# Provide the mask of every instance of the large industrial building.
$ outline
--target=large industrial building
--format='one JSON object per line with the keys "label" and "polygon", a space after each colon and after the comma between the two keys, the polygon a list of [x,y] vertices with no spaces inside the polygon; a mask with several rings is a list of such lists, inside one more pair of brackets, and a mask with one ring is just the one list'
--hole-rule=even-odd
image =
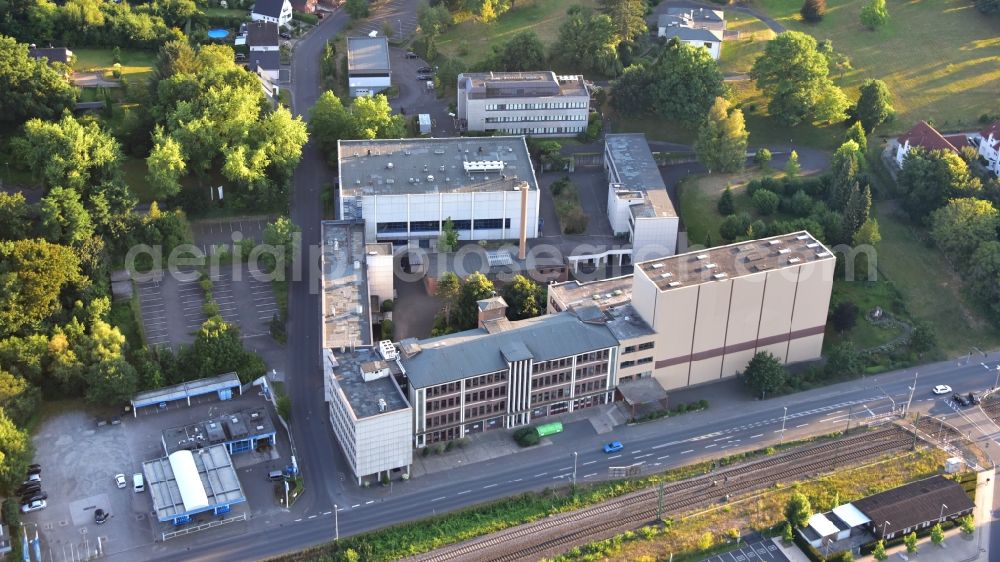
{"label": "large industrial building", "polygon": [[576,75],[561,76],[549,71],[531,72],[495,72],[459,74],[457,80],[457,117],[463,130],[539,136],[573,136],[587,129],[590,106],[590,93],[582,76]]}
{"label": "large industrial building", "polygon": [[632,263],[672,255],[676,252],[679,223],[679,218],[670,199],[658,167],[643,133],[633,134],[610,134],[605,136],[604,165],[609,184],[607,204],[607,212],[612,228],[616,235],[627,235],[632,245]]}
{"label": "large industrial building", "polygon": [[331,425],[344,454],[360,484],[363,477],[387,475],[394,469],[408,469],[412,461],[412,413],[396,378],[400,372],[398,364],[392,359],[395,349],[390,345],[380,353],[373,350],[371,311],[381,301],[392,297],[392,254],[384,244],[366,244],[364,226],[359,221],[326,221],[320,226],[323,245],[321,265],[323,314],[322,321],[324,384]]}
{"label": "large industrial building", "polygon": [[428,138],[384,140],[342,140],[338,142],[340,201],[340,217],[346,220],[363,220],[368,242],[389,241],[399,245],[412,243],[427,247],[440,236],[445,221],[450,218],[461,240],[491,240],[535,238],[538,232],[539,190],[524,137]]}

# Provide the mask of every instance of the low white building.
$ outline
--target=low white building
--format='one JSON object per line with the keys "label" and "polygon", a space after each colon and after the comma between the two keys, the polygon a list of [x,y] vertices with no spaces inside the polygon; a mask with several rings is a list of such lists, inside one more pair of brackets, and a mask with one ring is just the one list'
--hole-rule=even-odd
{"label": "low white building", "polygon": [[996,175],[1000,177],[1000,120],[997,120],[988,127],[979,133],[978,152],[980,156],[986,160],[988,169]]}
{"label": "low white building", "polygon": [[675,37],[684,43],[697,47],[702,47],[708,50],[714,60],[719,60],[726,27],[723,11],[703,8],[671,8],[658,18],[658,37],[664,37],[668,39]]}
{"label": "low white building", "polygon": [[425,138],[382,140],[341,140],[338,144],[340,199],[340,217],[352,220],[363,220],[368,241],[390,241],[398,245],[413,243],[429,248],[431,240],[440,237],[445,221],[450,218],[461,240],[494,240],[535,238],[538,232],[539,190],[524,137],[462,137],[458,138]]}
{"label": "low white building", "polygon": [[604,164],[609,184],[607,206],[609,220],[616,235],[627,235],[632,245],[632,261],[636,264],[640,261],[673,255],[676,251],[679,218],[670,199],[658,167],[643,134],[610,134],[605,136]]}
{"label": "low white building", "polygon": [[462,128],[469,131],[498,132],[509,134],[529,134],[535,136],[571,136],[586,130],[590,108],[590,94],[583,77],[579,75],[560,76],[550,71],[531,72],[495,72],[458,74],[457,83],[457,117]]}
{"label": "low white building", "polygon": [[251,15],[251,21],[261,21],[272,22],[280,26],[286,25],[292,20],[293,9],[290,0],[256,0]]}
{"label": "low white building", "polygon": [[387,37],[347,37],[348,75],[350,97],[372,96],[391,87],[391,73]]}

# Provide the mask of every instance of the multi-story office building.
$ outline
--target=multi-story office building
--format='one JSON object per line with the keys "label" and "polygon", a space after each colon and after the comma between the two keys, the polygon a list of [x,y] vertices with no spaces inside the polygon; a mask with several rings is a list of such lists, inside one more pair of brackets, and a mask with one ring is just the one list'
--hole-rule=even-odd
{"label": "multi-story office building", "polygon": [[632,263],[654,258],[673,255],[676,251],[679,218],[670,199],[658,167],[643,134],[610,134],[605,136],[604,165],[609,184],[607,204],[608,215],[613,231],[617,234],[627,234],[632,245]]}
{"label": "multi-story office building", "polygon": [[550,71],[534,72],[508,72],[464,73],[459,75],[457,81],[457,117],[462,128],[471,131],[500,132],[507,134],[522,134],[536,136],[572,136],[587,129],[590,104],[590,94],[583,77],[578,75],[559,76]]}
{"label": "multi-story office building", "polygon": [[524,137],[465,138],[426,138],[383,140],[341,140],[338,144],[340,199],[340,217],[347,219],[364,219],[367,240],[391,241],[400,245],[419,240],[425,248],[440,236],[445,220],[450,218],[461,240],[486,240],[532,238],[538,236],[539,190]]}
{"label": "multi-story office building", "polygon": [[408,393],[414,416],[414,444],[418,447],[462,437],[472,433],[524,425],[541,418],[609,402],[614,399],[618,342],[611,330],[603,324],[584,322],[573,313],[540,316],[517,322],[503,321],[473,330],[425,340],[400,341],[401,361],[408,383]]}

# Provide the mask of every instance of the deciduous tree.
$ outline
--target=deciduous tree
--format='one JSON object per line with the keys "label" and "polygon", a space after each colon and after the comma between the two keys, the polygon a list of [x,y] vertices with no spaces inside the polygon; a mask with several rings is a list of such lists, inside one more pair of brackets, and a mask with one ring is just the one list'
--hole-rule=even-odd
{"label": "deciduous tree", "polygon": [[811,504],[807,496],[799,492],[795,492],[791,496],[786,504],[784,512],[786,520],[795,527],[804,528],[813,514]]}
{"label": "deciduous tree", "polygon": [[870,2],[863,7],[860,14],[861,23],[872,30],[878,29],[888,23],[889,15],[885,0],[870,0]]}
{"label": "deciduous tree", "polygon": [[1000,213],[989,201],[973,198],[950,199],[947,204],[933,212],[931,216],[931,235],[938,247],[962,266],[967,263],[981,243],[997,239],[997,230],[1000,225]]}
{"label": "deciduous tree", "polygon": [[972,176],[965,162],[957,155],[949,151],[927,151],[918,148],[909,150],[904,160],[902,168],[897,177],[897,182],[903,194],[904,207],[914,219],[923,220],[934,210],[944,205],[948,199],[974,196],[982,189],[979,179]]}
{"label": "deciduous tree", "polygon": [[700,129],[694,148],[699,160],[711,171],[732,172],[743,168],[746,158],[748,138],[742,111],[737,108],[731,108],[729,102],[718,96],[709,110],[706,118]]}
{"label": "deciduous tree", "polygon": [[496,51],[492,59],[494,69],[511,72],[518,71],[530,71],[545,67],[546,59],[544,46],[533,31],[524,31],[514,36]]}
{"label": "deciduous tree", "polygon": [[79,194],[75,191],[56,186],[40,202],[40,225],[43,236],[50,242],[78,247],[94,235],[94,227],[89,214],[81,203]]}
{"label": "deciduous tree", "polygon": [[67,114],[55,123],[33,118],[24,125],[24,135],[13,140],[14,151],[35,177],[49,187],[58,186],[75,190],[84,196],[90,186],[115,179],[120,172],[121,153],[118,142],[94,121],[82,122]]}
{"label": "deciduous tree", "polygon": [[0,336],[12,335],[24,328],[38,325],[60,309],[59,297],[64,288],[82,281],[78,257],[72,249],[38,239],[0,242]]}
{"label": "deciduous tree", "polygon": [[801,32],[789,31],[780,34],[768,43],[763,54],[756,60],[751,71],[751,77],[770,100],[768,106],[769,113],[788,125],[794,125],[806,119],[831,122],[843,119],[849,103],[845,95],[828,77],[829,70],[827,58],[817,50],[817,44],[814,38]]}
{"label": "deciduous tree", "polygon": [[406,136],[405,122],[402,116],[393,114],[387,99],[384,95],[375,95],[377,96],[355,98],[350,108],[356,138],[366,139],[387,138],[401,138]]}
{"label": "deciduous tree", "polygon": [[[693,47],[673,39],[649,68],[653,76],[650,93],[650,102],[653,111],[664,118],[696,123],[701,121],[718,98],[725,94],[721,71],[706,49]],[[742,113],[738,120],[742,121]]]}
{"label": "deciduous tree", "polygon": [[[747,366],[742,376],[744,381],[754,392],[762,397],[780,388],[785,383],[786,372],[784,367],[775,356],[767,352],[762,351],[756,353]],[[789,521],[799,526],[798,520],[788,517]]]}
{"label": "deciduous tree", "polygon": [[622,69],[617,50],[619,39],[616,24],[606,15],[576,6],[569,7],[567,18],[560,27],[558,36],[550,51],[551,55],[555,62],[578,72],[614,76],[618,75]]}
{"label": "deciduous tree", "polygon": [[181,178],[186,174],[187,168],[186,160],[181,146],[173,137],[167,136],[161,126],[157,126],[153,133],[154,145],[147,159],[147,180],[151,186],[156,197],[161,199],[170,197],[178,193],[181,188]]}
{"label": "deciduous tree", "polygon": [[354,125],[350,114],[339,98],[332,91],[325,91],[319,97],[314,105],[310,110],[309,131],[319,144],[322,152],[327,155],[327,159],[332,165],[337,166],[337,141],[341,139],[351,139],[354,134]]}
{"label": "deciduous tree", "polygon": [[821,21],[826,11],[826,0],[805,0],[800,10],[800,14],[804,21],[815,23]]}
{"label": "deciduous tree", "polygon": [[9,193],[5,191],[0,191],[0,240],[13,240],[23,238],[28,231],[31,210],[21,192]]}
{"label": "deciduous tree", "polygon": [[64,110],[73,108],[77,98],[77,91],[67,79],[48,63],[46,59],[34,60],[28,56],[29,50],[27,44],[20,44],[13,38],[0,35],[0,83],[4,92],[0,97],[0,122],[15,127],[30,119],[37,118],[49,120],[60,116]]}
{"label": "deciduous tree", "polygon": [[630,42],[647,31],[645,19],[646,7],[644,0],[598,0],[599,10],[610,17],[617,27],[616,32],[620,41]]}
{"label": "deciduous tree", "polygon": [[446,324],[451,325],[451,311],[457,306],[458,300],[461,290],[461,280],[454,272],[446,271],[438,278],[435,296],[443,301]]}
{"label": "deciduous tree", "polygon": [[494,287],[491,281],[478,271],[469,275],[462,285],[457,301],[457,305],[453,313],[458,329],[465,329],[475,328],[478,322],[478,301],[489,298],[494,295]]}
{"label": "deciduous tree", "polygon": [[862,84],[856,110],[856,116],[866,130],[871,131],[891,118],[894,112],[892,104],[892,95],[887,86],[882,80],[874,79],[868,79]]}
{"label": "deciduous tree", "polygon": [[535,317],[542,313],[542,308],[545,304],[539,302],[539,286],[530,279],[518,273],[513,279],[511,283],[504,288],[503,293],[504,299],[508,304],[507,317],[511,320],[518,320]]}

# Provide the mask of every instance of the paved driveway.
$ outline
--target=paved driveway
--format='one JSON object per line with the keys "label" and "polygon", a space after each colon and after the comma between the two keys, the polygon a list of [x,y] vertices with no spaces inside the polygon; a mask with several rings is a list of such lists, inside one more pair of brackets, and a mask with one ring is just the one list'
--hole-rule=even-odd
{"label": "paved driveway", "polygon": [[766,539],[762,539],[754,542],[745,543],[740,547],[725,553],[703,559],[701,562],[789,562],[789,560],[771,540]]}

